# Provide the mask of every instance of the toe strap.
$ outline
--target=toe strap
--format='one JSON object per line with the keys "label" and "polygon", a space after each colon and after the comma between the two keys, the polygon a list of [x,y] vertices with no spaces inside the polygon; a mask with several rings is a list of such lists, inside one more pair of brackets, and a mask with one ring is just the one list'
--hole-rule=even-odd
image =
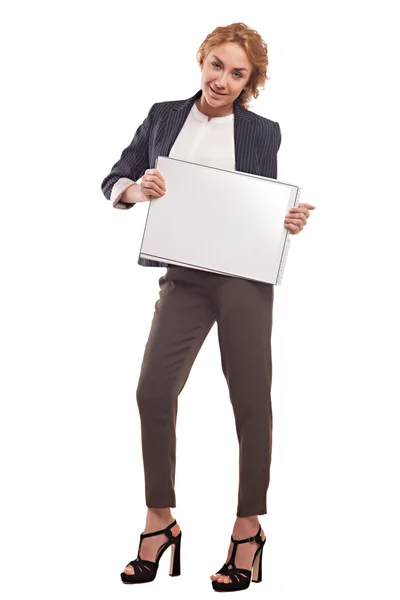
{"label": "toe strap", "polygon": [[233,569],[235,573],[240,573],[248,577],[252,576],[251,575],[251,570],[240,568],[235,568]]}
{"label": "toe strap", "polygon": [[228,575],[232,570],[233,569],[229,569],[227,564],[225,563],[222,568],[217,571],[217,573],[221,573],[223,575]]}
{"label": "toe strap", "polygon": [[246,578],[243,575],[250,579],[251,574],[251,570],[240,568],[229,568],[227,564],[225,563],[222,568],[216,572],[222,575],[230,577],[232,582],[240,581]]}
{"label": "toe strap", "polygon": [[137,558],[128,564],[134,567],[134,574],[137,575],[141,576],[154,570],[155,563],[154,562],[142,559],[137,559]]}

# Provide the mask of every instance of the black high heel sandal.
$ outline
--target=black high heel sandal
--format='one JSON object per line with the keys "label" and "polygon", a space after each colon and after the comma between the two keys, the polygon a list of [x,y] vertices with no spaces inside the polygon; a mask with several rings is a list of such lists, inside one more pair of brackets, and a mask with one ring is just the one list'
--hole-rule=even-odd
{"label": "black high heel sandal", "polygon": [[[214,591],[234,591],[247,589],[251,581],[258,583],[262,581],[262,557],[263,549],[266,539],[262,540],[261,533],[261,524],[256,535],[242,540],[235,540],[231,535],[231,540],[234,544],[230,560],[226,563],[215,573],[220,573],[225,576],[229,576],[232,582],[228,583],[220,582],[216,580],[211,581]],[[255,541],[260,545],[255,552],[252,563],[252,569],[247,569],[237,568],[234,562],[238,544]],[[253,578],[251,577],[253,568],[254,570]]]}
{"label": "black high heel sandal", "polygon": [[[176,523],[175,519],[171,524],[164,529],[149,533],[140,535],[140,541],[138,551],[137,558],[128,564],[133,566],[135,572],[133,574],[121,573],[122,582],[130,584],[149,582],[155,579],[158,569],[160,558],[170,545],[171,548],[170,576],[177,576],[181,574],[180,563],[180,552],[182,532],[181,530],[177,536],[173,536],[170,530]],[[140,556],[140,548],[143,539],[154,535],[164,534],[168,537],[168,541],[163,544],[158,550],[155,562],[141,559]]]}

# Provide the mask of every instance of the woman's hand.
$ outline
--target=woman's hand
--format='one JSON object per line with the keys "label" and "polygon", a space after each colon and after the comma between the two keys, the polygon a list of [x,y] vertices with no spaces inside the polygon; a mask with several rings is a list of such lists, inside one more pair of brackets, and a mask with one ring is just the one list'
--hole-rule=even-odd
{"label": "woman's hand", "polygon": [[158,169],[147,169],[141,180],[140,187],[141,194],[144,201],[149,201],[154,198],[158,198],[164,195],[166,191],[166,184],[165,180]]}
{"label": "woman's hand", "polygon": [[290,233],[294,234],[298,234],[303,228],[307,224],[307,220],[310,215],[309,210],[314,210],[316,207],[307,203],[300,203],[298,207],[291,208],[285,219],[284,223],[285,227]]}

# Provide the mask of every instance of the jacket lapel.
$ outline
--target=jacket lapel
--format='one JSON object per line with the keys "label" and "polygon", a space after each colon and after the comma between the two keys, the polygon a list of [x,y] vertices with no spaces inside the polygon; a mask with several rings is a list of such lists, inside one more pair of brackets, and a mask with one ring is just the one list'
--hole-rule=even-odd
{"label": "jacket lapel", "polygon": [[[234,102],[234,136],[235,158],[235,170],[242,172],[261,175],[257,150],[257,115],[243,108],[236,99]],[[173,107],[166,120],[165,126],[156,137],[154,151],[154,163],[157,156],[164,156],[168,157],[172,147],[176,140],[183,126],[194,103],[202,94],[201,88],[195,95]]]}

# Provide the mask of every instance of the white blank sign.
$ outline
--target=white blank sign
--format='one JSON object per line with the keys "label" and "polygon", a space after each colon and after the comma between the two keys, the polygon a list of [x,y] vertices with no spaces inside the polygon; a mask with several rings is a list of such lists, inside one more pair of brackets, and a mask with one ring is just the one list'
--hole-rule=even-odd
{"label": "white blank sign", "polygon": [[284,220],[288,210],[298,204],[301,189],[296,186],[265,177],[217,168],[163,156],[158,156],[155,166],[165,179],[167,190],[165,195],[150,202],[140,253],[141,257],[191,268],[203,270],[280,285],[288,251],[290,235],[284,226]]}

